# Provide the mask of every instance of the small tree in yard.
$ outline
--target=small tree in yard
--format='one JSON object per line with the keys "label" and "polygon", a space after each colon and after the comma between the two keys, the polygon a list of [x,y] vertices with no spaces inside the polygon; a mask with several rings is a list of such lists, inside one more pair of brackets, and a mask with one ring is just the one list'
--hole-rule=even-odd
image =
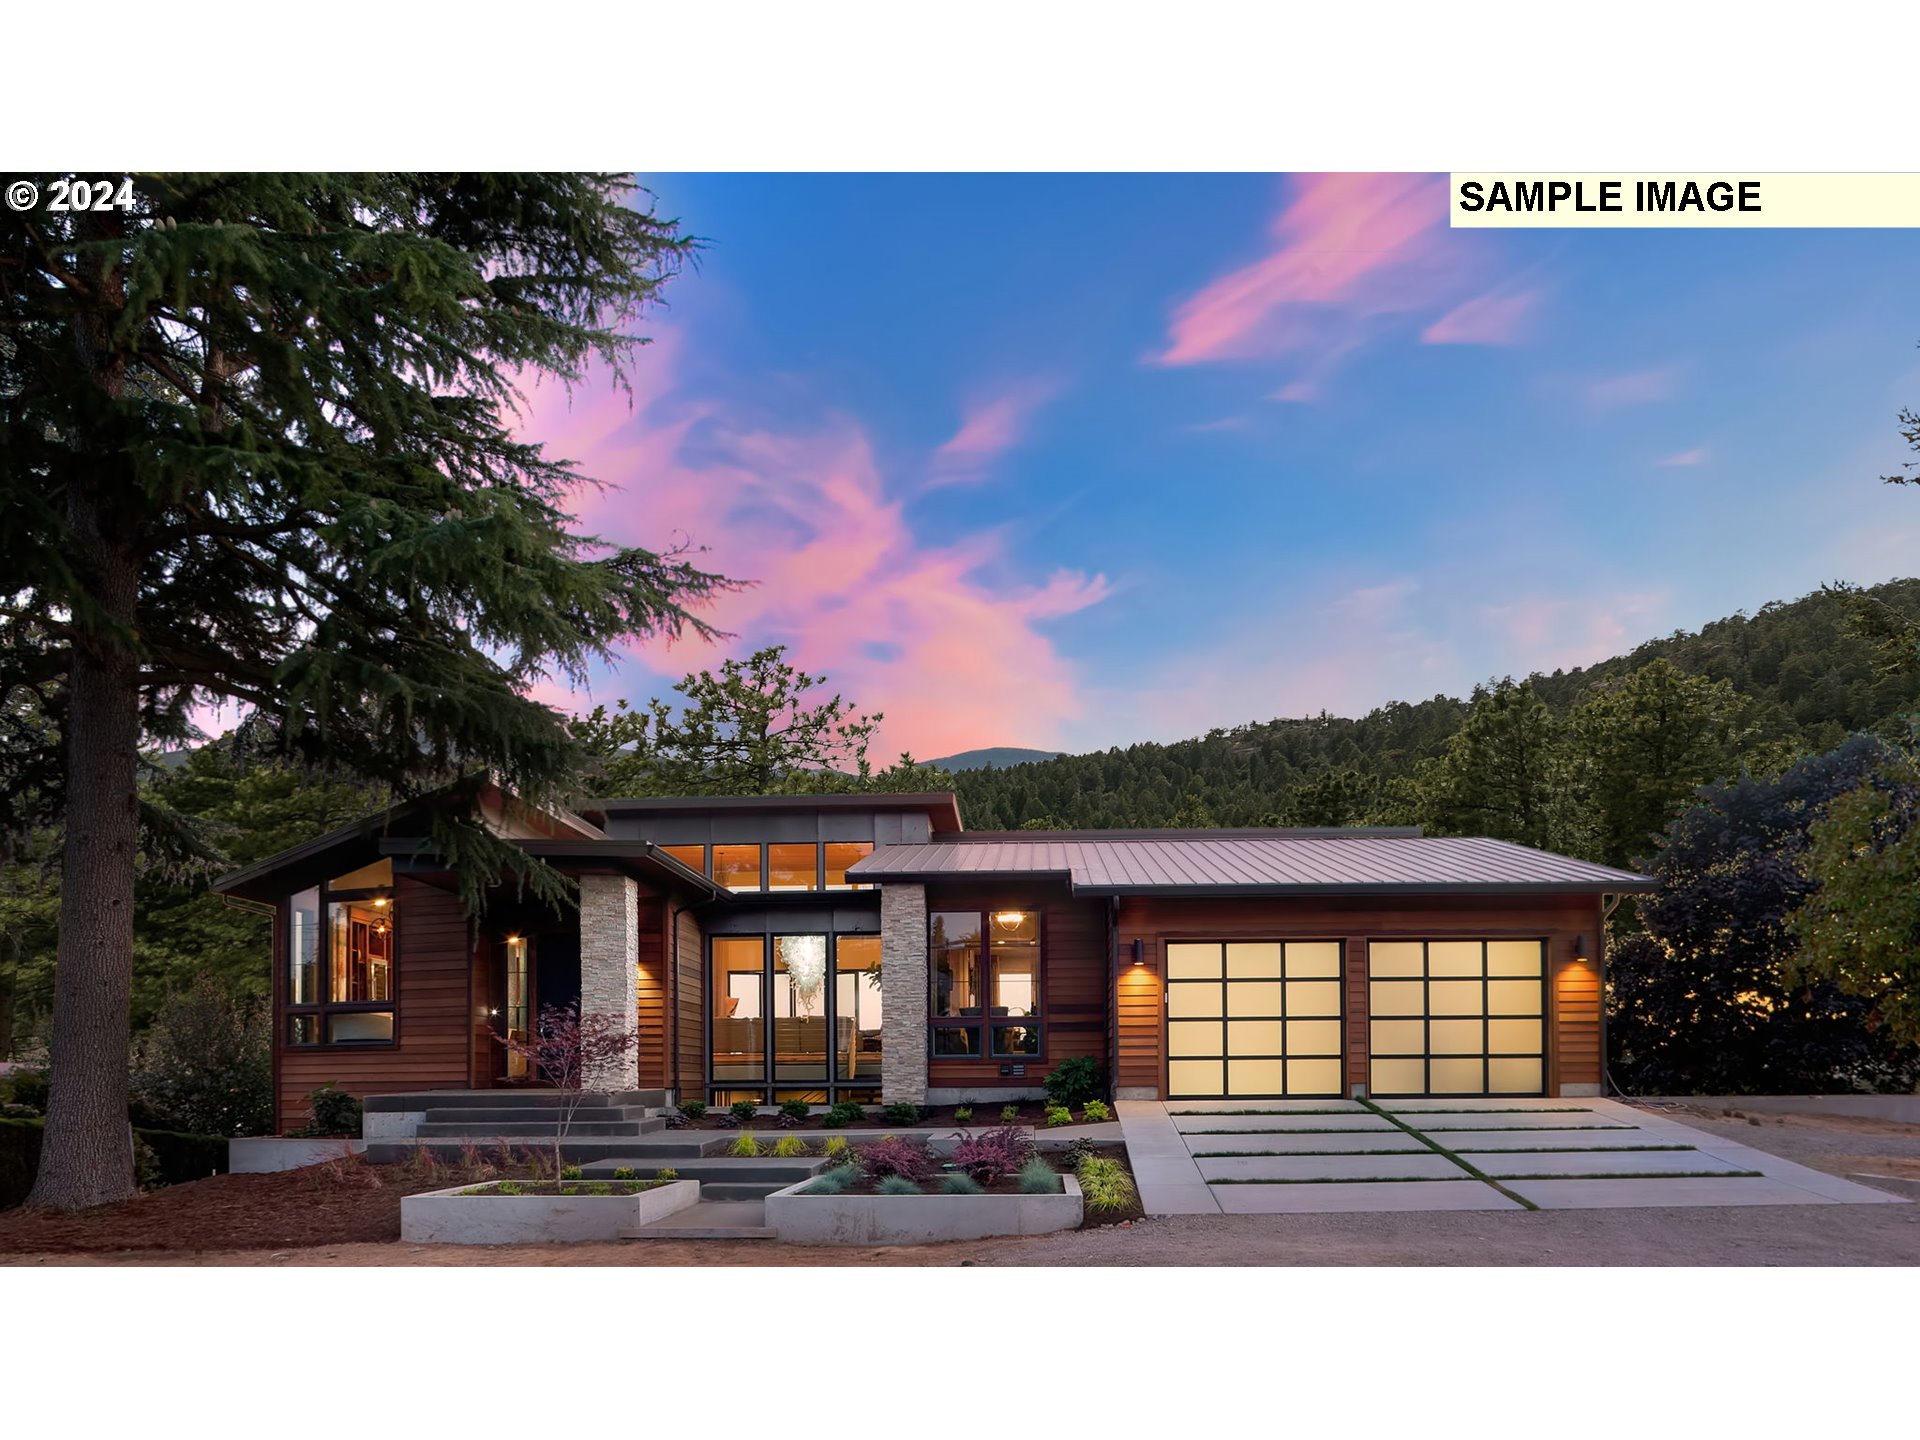
{"label": "small tree in yard", "polygon": [[638,1031],[624,1026],[618,1017],[597,1011],[581,1015],[576,1005],[541,1007],[535,1034],[527,1040],[504,1038],[499,1041],[510,1053],[526,1060],[533,1073],[557,1092],[556,1107],[560,1112],[553,1145],[556,1181],[564,1164],[563,1144],[585,1095],[582,1086],[585,1077],[599,1072],[606,1065],[620,1062],[639,1047]]}

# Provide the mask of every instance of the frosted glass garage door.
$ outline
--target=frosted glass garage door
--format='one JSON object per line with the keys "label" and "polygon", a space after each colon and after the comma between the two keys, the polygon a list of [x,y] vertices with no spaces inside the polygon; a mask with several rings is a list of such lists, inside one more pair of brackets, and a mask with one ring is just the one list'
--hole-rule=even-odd
{"label": "frosted glass garage door", "polygon": [[1167,1038],[1169,1097],[1175,1099],[1337,1097],[1343,1093],[1342,992],[1342,941],[1265,941],[1169,942],[1167,946]]}
{"label": "frosted glass garage door", "polygon": [[1539,940],[1448,940],[1374,941],[1369,944],[1370,1092],[1377,1096],[1538,1096],[1545,1091],[1545,943]]}

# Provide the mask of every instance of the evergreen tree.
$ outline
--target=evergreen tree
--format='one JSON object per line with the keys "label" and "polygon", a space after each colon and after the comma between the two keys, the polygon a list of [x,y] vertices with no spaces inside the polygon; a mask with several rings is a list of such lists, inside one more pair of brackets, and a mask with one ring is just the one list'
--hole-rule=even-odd
{"label": "evergreen tree", "polygon": [[[578,384],[596,362],[616,377],[637,339],[628,328],[691,248],[673,224],[630,204],[631,182],[615,175],[139,175],[132,210],[0,212],[0,475],[0,714],[31,693],[62,738],[57,756],[34,760],[0,744],[0,812],[18,829],[57,824],[63,844],[51,1103],[33,1204],[72,1209],[134,1192],[125,1112],[141,746],[190,738],[193,707],[220,700],[257,707],[288,752],[408,797],[487,771],[536,804],[565,797],[581,758],[561,716],[525,693],[543,675],[577,676],[627,638],[705,628],[686,609],[723,583],[675,554],[615,548],[576,534],[565,504],[583,476],[511,431],[519,383],[545,375]],[[455,810],[436,819],[436,837],[473,903],[504,865],[548,899],[565,895],[560,879]]]}
{"label": "evergreen tree", "polygon": [[1528,682],[1516,683],[1509,678],[1475,689],[1471,713],[1440,756],[1423,768],[1418,781],[1424,823],[1437,833],[1487,836],[1538,848],[1551,848],[1557,837],[1563,811],[1565,757],[1562,726]]}

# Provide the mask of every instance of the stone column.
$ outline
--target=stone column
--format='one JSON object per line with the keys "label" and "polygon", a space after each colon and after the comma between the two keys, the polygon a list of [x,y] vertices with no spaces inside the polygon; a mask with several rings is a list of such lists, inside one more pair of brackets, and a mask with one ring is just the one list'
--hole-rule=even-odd
{"label": "stone column", "polygon": [[[604,1013],[629,1030],[637,1028],[638,885],[631,877],[593,874],[580,876],[580,1014]],[[629,1050],[622,1058],[584,1069],[581,1088],[596,1091],[617,1091],[638,1089],[638,1052]]]}
{"label": "stone column", "polygon": [[927,913],[924,887],[917,884],[883,884],[881,895],[882,968],[882,1093],[885,1103],[925,1104],[927,1091],[928,1009],[929,961],[927,946]]}

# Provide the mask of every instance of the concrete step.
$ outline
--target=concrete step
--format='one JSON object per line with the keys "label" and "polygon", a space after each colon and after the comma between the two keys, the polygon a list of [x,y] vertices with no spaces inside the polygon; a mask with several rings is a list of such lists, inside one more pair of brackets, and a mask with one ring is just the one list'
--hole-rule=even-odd
{"label": "concrete step", "polygon": [[775,1231],[764,1223],[764,1206],[758,1199],[717,1201],[708,1198],[703,1188],[703,1199],[695,1205],[644,1226],[621,1232],[621,1238],[638,1241],[711,1239],[770,1240],[777,1238]]}
{"label": "concrete step", "polygon": [[[366,1110],[376,1112],[410,1112],[452,1108],[493,1109],[528,1107],[551,1110],[556,1103],[554,1090],[538,1088],[518,1089],[503,1088],[484,1090],[441,1090],[393,1093],[367,1097],[363,1103]],[[668,1104],[667,1092],[661,1088],[623,1091],[582,1091],[581,1104],[586,1105],[660,1109]]]}
{"label": "concrete step", "polygon": [[699,1180],[705,1186],[715,1183],[763,1183],[779,1188],[810,1178],[824,1168],[824,1162],[817,1160],[758,1160],[742,1158],[713,1157],[679,1160],[649,1157],[609,1157],[582,1164],[583,1174],[590,1178],[610,1178],[616,1169],[631,1168],[640,1176],[650,1178],[666,1167],[676,1170],[680,1178]]}
{"label": "concrete step", "polygon": [[[476,1125],[499,1123],[555,1123],[564,1118],[565,1111],[550,1107],[515,1106],[498,1108],[447,1107],[430,1109],[425,1112],[425,1123]],[[653,1117],[642,1107],[604,1106],[582,1106],[573,1112],[576,1122],[637,1120]]]}
{"label": "concrete step", "polygon": [[763,1201],[765,1197],[794,1183],[799,1177],[794,1179],[762,1182],[702,1181],[702,1197],[717,1202],[750,1201]]}
{"label": "concrete step", "polygon": [[[400,1163],[409,1159],[422,1148],[441,1161],[456,1161],[469,1145],[479,1150],[484,1157],[492,1157],[503,1144],[515,1152],[527,1152],[546,1160],[555,1151],[551,1130],[543,1134],[526,1136],[427,1137],[369,1141],[365,1153],[369,1163]],[[559,1148],[564,1162],[582,1164],[633,1155],[636,1142],[646,1136],[618,1135],[613,1136],[573,1136],[562,1142]]]}
{"label": "concrete step", "polygon": [[[497,1122],[422,1122],[415,1132],[419,1138],[469,1138],[479,1142],[498,1137],[521,1139],[553,1139],[559,1129],[555,1122],[513,1120]],[[631,1137],[664,1130],[664,1123],[658,1120],[628,1120],[574,1122],[564,1131],[569,1138],[583,1138],[616,1136]]]}

